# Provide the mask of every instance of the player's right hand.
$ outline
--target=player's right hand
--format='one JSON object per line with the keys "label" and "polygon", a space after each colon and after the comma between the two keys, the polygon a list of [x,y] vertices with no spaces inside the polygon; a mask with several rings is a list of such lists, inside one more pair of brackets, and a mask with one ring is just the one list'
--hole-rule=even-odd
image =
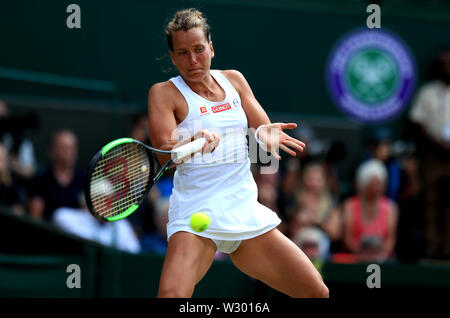
{"label": "player's right hand", "polygon": [[210,153],[214,151],[218,145],[220,141],[220,136],[217,132],[212,132],[206,129],[202,129],[195,134],[193,139],[201,138],[202,137],[206,139],[206,142],[201,151],[202,154],[206,153]]}

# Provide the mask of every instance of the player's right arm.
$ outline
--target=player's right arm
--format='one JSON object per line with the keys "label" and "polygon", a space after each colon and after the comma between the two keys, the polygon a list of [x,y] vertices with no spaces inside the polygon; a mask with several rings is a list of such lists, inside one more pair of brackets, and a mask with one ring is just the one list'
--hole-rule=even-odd
{"label": "player's right arm", "polygon": [[263,126],[264,128],[259,132],[258,137],[266,145],[268,150],[279,160],[281,159],[278,148],[282,149],[294,157],[297,155],[296,151],[302,152],[305,146],[305,144],[299,140],[291,137],[282,130],[287,129],[293,129],[297,127],[297,124],[293,123],[271,123],[271,122],[267,114],[255,97],[250,86],[244,76],[238,70],[227,70],[222,72],[231,83],[238,93],[241,99],[242,107],[246,115],[249,126],[254,129]]}
{"label": "player's right arm", "polygon": [[[178,140],[175,140],[176,136],[174,136],[177,127],[175,115],[175,104],[169,90],[167,82],[154,84],[151,88],[148,95],[148,115],[150,139],[153,147],[163,150],[171,150],[177,144]],[[157,157],[161,164],[170,159],[169,155],[157,154]]]}
{"label": "player's right arm", "polygon": [[[152,85],[148,95],[148,113],[150,138],[153,147],[163,150],[171,150],[200,137],[204,137],[207,141],[201,152],[203,153],[213,151],[217,145],[220,139],[217,134],[209,132],[206,130],[201,130],[194,135],[180,141],[178,137],[177,128],[177,114],[183,113],[181,108],[187,106],[177,99],[178,93],[171,83],[167,82],[163,82]],[[170,155],[158,154],[157,157],[161,164],[170,159]]]}

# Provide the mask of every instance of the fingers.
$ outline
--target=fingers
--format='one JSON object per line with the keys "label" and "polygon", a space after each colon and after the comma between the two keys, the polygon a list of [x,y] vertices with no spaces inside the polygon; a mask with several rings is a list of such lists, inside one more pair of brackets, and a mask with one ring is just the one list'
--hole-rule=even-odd
{"label": "fingers", "polygon": [[293,129],[297,128],[297,124],[295,123],[274,123],[276,124],[272,124],[267,127],[267,133],[269,134],[273,133],[277,134],[278,133],[285,136],[287,139],[291,141],[296,143],[303,148],[306,146],[303,142],[292,137],[281,131],[284,129]]}
{"label": "fingers", "polygon": [[266,128],[269,132],[273,129],[278,130],[289,129],[293,129],[297,128],[297,124],[295,123],[284,123],[278,122],[276,123],[266,124],[264,128],[265,130]]}
{"label": "fingers", "polygon": [[297,124],[295,123],[280,123],[280,128],[283,129],[293,129],[297,128]]}
{"label": "fingers", "polygon": [[[284,140],[280,146],[281,148],[281,145],[284,145],[297,150],[301,152],[305,151],[304,150],[304,146],[299,145],[299,144],[289,140]],[[295,154],[294,155],[295,157]]]}
{"label": "fingers", "polygon": [[306,144],[303,142],[299,140],[292,137],[291,138],[290,136],[288,140],[295,143],[296,144],[301,147],[304,148],[306,147]]}
{"label": "fingers", "polygon": [[211,139],[206,141],[204,148],[204,152],[202,153],[209,153],[214,151],[218,145],[220,141],[220,136],[216,133],[212,133],[211,138]]}
{"label": "fingers", "polygon": [[212,132],[211,132],[206,129],[203,129],[194,134],[193,139],[204,138],[208,141],[212,139]]}
{"label": "fingers", "polygon": [[286,140],[294,143],[303,148],[307,147],[305,146],[307,145],[303,142],[297,139],[290,136],[283,132],[281,132],[282,136],[280,141],[282,142]]}
{"label": "fingers", "polygon": [[296,156],[296,152],[292,150],[285,145],[281,144],[280,147],[280,149],[284,150],[286,152],[292,156],[296,157],[294,156]]}
{"label": "fingers", "polygon": [[281,157],[278,153],[276,149],[275,149],[271,151],[271,153],[277,160],[281,160]]}
{"label": "fingers", "polygon": [[306,147],[305,143],[292,137],[291,137],[282,131],[284,129],[293,129],[297,127],[297,124],[293,123],[275,123],[267,126],[266,134],[260,134],[260,138],[269,148],[271,153],[276,159],[280,160],[281,158],[278,153],[278,149],[281,149],[289,154],[294,157],[296,157],[298,152],[303,152],[305,147]]}
{"label": "fingers", "polygon": [[[278,147],[291,155],[295,157],[296,156],[296,152],[292,150],[286,146],[285,145],[281,145]],[[281,156],[278,153],[276,149],[273,149],[271,152],[271,153],[277,160],[281,160]]]}
{"label": "fingers", "polygon": [[207,153],[213,152],[219,143],[220,141],[220,135],[214,132],[211,132],[205,129],[203,129],[194,135],[194,139],[202,137],[206,139],[206,142],[201,151],[202,154]]}

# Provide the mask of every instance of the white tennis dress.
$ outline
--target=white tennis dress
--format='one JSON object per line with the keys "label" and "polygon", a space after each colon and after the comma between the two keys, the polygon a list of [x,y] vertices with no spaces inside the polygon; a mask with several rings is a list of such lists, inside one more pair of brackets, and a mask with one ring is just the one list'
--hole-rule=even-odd
{"label": "white tennis dress", "polygon": [[[174,187],[170,198],[169,219],[167,226],[168,240],[175,232],[184,231],[212,239],[217,244],[218,248],[223,241],[238,241],[251,238],[262,234],[276,227],[281,221],[275,212],[257,202],[257,187],[250,170],[250,161],[248,155],[248,146],[246,137],[248,125],[246,115],[242,107],[240,96],[232,85],[220,71],[216,70],[209,71],[213,77],[226,93],[225,100],[218,102],[212,102],[193,92],[180,75],[170,79],[185,98],[188,108],[188,116],[177,126],[180,140],[190,137],[200,130],[205,129],[219,133],[221,140],[214,152],[202,155],[198,153],[193,159],[177,166],[174,176]],[[190,216],[197,212],[203,212],[209,214],[211,221],[210,226],[203,232],[195,232],[190,226]]]}

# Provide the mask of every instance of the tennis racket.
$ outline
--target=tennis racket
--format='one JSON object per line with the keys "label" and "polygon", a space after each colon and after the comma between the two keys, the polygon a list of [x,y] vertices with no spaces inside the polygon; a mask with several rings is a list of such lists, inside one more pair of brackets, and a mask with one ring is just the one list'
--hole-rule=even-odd
{"label": "tennis racket", "polygon": [[[122,138],[113,141],[104,146],[90,161],[84,190],[87,206],[92,215],[101,220],[112,222],[125,218],[138,209],[147,193],[169,167],[173,163],[183,159],[201,150],[206,142],[206,138],[200,138],[169,151],[153,148],[131,138]],[[170,154],[171,158],[155,172],[155,165],[152,153]]]}

